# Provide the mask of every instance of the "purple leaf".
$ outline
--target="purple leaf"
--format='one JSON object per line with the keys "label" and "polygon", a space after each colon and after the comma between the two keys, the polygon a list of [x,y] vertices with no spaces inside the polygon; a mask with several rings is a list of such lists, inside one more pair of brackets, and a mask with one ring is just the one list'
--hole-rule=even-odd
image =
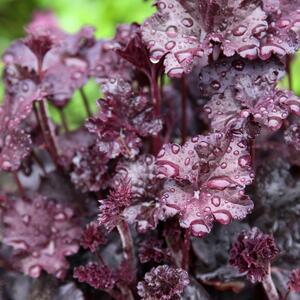
{"label": "purple leaf", "polygon": [[19,198],[13,199],[9,199],[8,205],[3,217],[4,231],[3,243],[13,247],[15,254],[15,260],[25,274],[35,278],[39,277],[43,270],[59,278],[64,278],[68,269],[69,264],[65,257],[77,253],[79,247],[79,243],[78,239],[81,234],[81,229],[75,222],[73,209],[51,201],[39,195],[36,195],[30,199],[25,199]]}
{"label": "purple leaf", "polygon": [[256,35],[267,30],[266,14],[257,3],[253,2],[237,1],[226,0],[225,3],[219,0],[208,2],[202,1],[198,2],[192,1],[168,1],[155,1],[158,12],[146,20],[142,28],[143,36],[148,45],[152,61],[157,62],[162,56],[166,54],[165,64],[166,72],[170,77],[180,77],[182,73],[189,73],[194,62],[213,53],[214,56],[221,50],[227,56],[231,56],[237,53],[243,57],[254,58],[258,55],[260,43],[259,39]]}
{"label": "purple leaf", "polygon": [[114,275],[110,269],[105,265],[101,265],[96,263],[89,263],[88,265],[75,268],[73,277],[77,279],[78,279],[79,282],[83,282],[88,284],[94,288],[96,289],[111,290],[114,286],[116,282]]}
{"label": "purple leaf", "polygon": [[290,280],[288,284],[289,286],[289,290],[293,291],[297,293],[300,293],[300,268],[293,270],[292,274],[291,272]]}
{"label": "purple leaf", "polygon": [[179,299],[185,287],[189,284],[189,280],[188,273],[182,269],[178,268],[171,267],[167,265],[161,265],[156,268],[152,268],[151,271],[145,274],[144,281],[139,282],[137,288],[139,296],[144,300],[149,299],[157,300],[161,299],[164,300]]}
{"label": "purple leaf", "polygon": [[237,238],[231,249],[229,262],[233,265],[239,268],[240,272],[246,272],[249,280],[253,283],[257,282],[261,282],[265,276],[269,271],[269,263],[275,259],[279,252],[279,251],[272,236],[262,233],[258,228],[254,227],[249,231],[245,231],[240,234]]}
{"label": "purple leaf", "polygon": [[253,204],[249,197],[243,193],[245,186],[251,183],[254,176],[251,166],[251,158],[248,149],[248,142],[241,133],[237,134],[230,133],[226,135],[222,134],[212,134],[208,136],[197,136],[188,141],[182,146],[171,144],[165,146],[158,155],[157,163],[159,176],[170,178],[165,182],[164,193],[161,200],[166,215],[170,217],[179,214],[181,227],[186,228],[191,228],[193,236],[202,236],[208,233],[211,229],[215,220],[223,224],[228,224],[233,219],[243,219],[253,209]]}
{"label": "purple leaf", "polygon": [[122,80],[111,79],[104,84],[103,91],[105,98],[98,101],[100,110],[97,116],[89,119],[86,125],[89,131],[97,136],[97,145],[100,152],[106,153],[108,158],[115,158],[121,155],[127,158],[133,158],[137,155],[142,144],[141,137],[154,136],[162,129],[162,121],[154,115],[153,106],[148,96],[145,92],[134,93],[128,83]]}
{"label": "purple leaf", "polygon": [[212,122],[211,125],[214,130],[222,131],[224,127],[229,127],[233,124],[248,119],[251,115],[254,121],[266,126],[275,131],[281,127],[283,121],[292,113],[299,115],[300,109],[300,102],[299,97],[295,96],[291,91],[285,90],[280,90],[276,88],[277,81],[283,77],[284,73],[283,65],[279,60],[275,59],[263,62],[256,60],[250,62],[237,57],[231,58],[222,58],[210,65],[202,69],[200,75],[200,89],[203,94],[203,98],[210,100],[204,108]]}

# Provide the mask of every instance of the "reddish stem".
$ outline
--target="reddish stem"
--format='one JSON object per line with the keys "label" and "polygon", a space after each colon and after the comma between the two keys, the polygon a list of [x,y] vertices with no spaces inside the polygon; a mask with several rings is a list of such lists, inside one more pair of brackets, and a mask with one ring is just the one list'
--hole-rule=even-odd
{"label": "reddish stem", "polygon": [[269,300],[280,300],[279,295],[274,283],[271,274],[271,270],[270,265],[269,263],[268,271],[267,275],[264,278],[262,282],[262,284],[264,288],[265,292],[268,297]]}
{"label": "reddish stem", "polygon": [[47,172],[44,166],[42,161],[34,151],[32,151],[32,156],[33,158],[41,169],[45,177],[46,175],[47,177]]}
{"label": "reddish stem", "polygon": [[[151,90],[151,94],[154,106],[154,110],[156,117],[159,117],[161,113],[161,93],[160,88],[158,82],[158,77],[157,72],[154,67],[152,68],[151,69],[151,76],[148,76],[150,83]],[[156,155],[159,151],[162,145],[162,142],[160,134],[156,135],[158,136],[153,137],[153,154]]]}
{"label": "reddish stem", "polygon": [[121,220],[118,225],[117,228],[121,239],[123,250],[124,258],[132,264],[132,270],[135,270],[136,265],[135,264],[135,258],[134,245],[130,229],[128,224],[123,220]]}
{"label": "reddish stem", "polygon": [[42,132],[46,146],[54,162],[58,165],[59,165],[59,156],[57,147],[53,130],[50,123],[49,124],[49,119],[46,105],[45,100],[43,100],[37,103],[39,103],[39,120],[42,131]]}
{"label": "reddish stem", "polygon": [[182,268],[188,271],[189,267],[189,263],[190,249],[191,242],[190,241],[190,229],[185,229],[184,232],[183,250],[182,263]]}
{"label": "reddish stem", "polygon": [[24,199],[26,199],[26,194],[24,188],[21,183],[17,173],[16,171],[12,172],[13,175],[17,186],[17,187],[21,197]]}
{"label": "reddish stem", "polygon": [[61,121],[63,127],[65,132],[69,132],[69,129],[65,114],[63,109],[61,107],[59,110]]}
{"label": "reddish stem", "polygon": [[292,72],[291,74],[292,69],[291,71],[292,60],[291,56],[287,56],[286,65],[286,72],[288,76],[288,85],[290,90],[292,90],[293,86],[292,85]]}
{"label": "reddish stem", "polygon": [[184,144],[186,140],[187,134],[187,94],[186,81],[184,75],[183,76],[181,79],[181,109],[182,113],[181,120],[181,140],[182,144]]}
{"label": "reddish stem", "polygon": [[88,99],[83,89],[84,88],[80,88],[79,90],[81,95],[81,99],[82,98],[85,109],[88,116],[89,117],[93,116],[92,115],[92,114],[88,100]]}
{"label": "reddish stem", "polygon": [[[124,259],[130,263],[131,263],[131,269],[133,273],[134,282],[136,279],[136,263],[135,256],[134,245],[130,229],[128,223],[125,222],[127,221],[121,220],[117,226],[118,231],[121,239],[123,251]],[[119,283],[119,287],[125,299],[132,300],[134,299],[132,292],[130,288]]]}

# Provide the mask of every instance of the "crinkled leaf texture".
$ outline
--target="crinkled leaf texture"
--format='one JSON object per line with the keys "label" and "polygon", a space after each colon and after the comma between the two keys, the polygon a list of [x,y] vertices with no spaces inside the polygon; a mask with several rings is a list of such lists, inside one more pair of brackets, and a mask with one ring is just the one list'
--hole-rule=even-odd
{"label": "crinkled leaf texture", "polygon": [[162,121],[154,115],[153,106],[147,94],[142,91],[135,93],[129,83],[121,79],[114,78],[103,84],[103,91],[105,98],[98,101],[98,105],[100,109],[99,114],[95,117],[90,118],[86,124],[86,126],[91,133],[96,135],[97,139],[97,146],[100,152],[105,153],[108,158],[115,158],[121,155],[127,158],[134,158],[139,152],[142,145],[142,137],[152,136],[156,136],[162,128]]}
{"label": "crinkled leaf texture", "polygon": [[9,89],[14,92],[16,98],[20,99],[22,96],[27,102],[29,97],[33,100],[39,99],[45,97],[53,101],[54,104],[60,107],[65,105],[70,99],[77,88],[81,87],[86,83],[88,74],[88,63],[79,53],[93,41],[93,29],[90,27],[84,27],[77,33],[72,35],[64,32],[58,28],[53,19],[48,15],[37,15],[27,29],[28,34],[26,38],[18,40],[9,47],[5,52],[3,56],[5,67],[4,78]]}
{"label": "crinkled leaf texture", "polygon": [[248,61],[237,56],[230,58],[223,57],[199,71],[201,97],[208,102],[204,107],[211,122],[212,129],[216,131],[222,131],[224,128],[229,127],[236,123],[250,119],[275,131],[281,127],[283,120],[287,119],[290,113],[300,114],[300,99],[288,90],[281,90],[276,88],[277,82],[284,76],[284,66],[278,59],[274,58],[264,62],[259,60]]}
{"label": "crinkled leaf texture", "polygon": [[268,274],[269,270],[269,266],[270,262],[274,260],[278,254],[279,251],[273,238],[271,235],[265,234],[255,227],[250,230],[241,232],[234,243],[230,252],[230,257],[229,262],[238,268],[240,272],[246,272],[248,279],[253,283],[262,281],[264,277]]}
{"label": "crinkled leaf texture", "polygon": [[79,246],[79,240],[81,233],[81,229],[75,222],[73,209],[54,202],[40,195],[36,195],[30,199],[17,198],[8,200],[6,208],[3,215],[4,231],[3,243],[13,247],[15,251],[15,259],[16,263],[25,274],[35,278],[40,276],[42,269],[59,278],[64,278],[69,266],[66,256],[77,253]]}
{"label": "crinkled leaf texture", "polygon": [[144,281],[139,282],[137,288],[139,296],[144,300],[150,299],[155,300],[163,299],[164,300],[179,299],[185,287],[189,284],[189,280],[188,273],[184,270],[180,268],[176,268],[166,265],[162,265],[155,268],[152,268],[149,272],[145,274]]}
{"label": "crinkled leaf texture", "polygon": [[164,219],[164,215],[158,200],[157,195],[161,188],[161,184],[157,179],[155,173],[155,157],[152,155],[146,154],[148,155],[140,155],[136,161],[121,161],[116,168],[117,173],[112,180],[112,186],[119,186],[126,177],[129,181],[132,189],[132,194],[133,198],[130,206],[126,207],[122,213],[123,217],[131,224],[136,224],[138,232],[145,233],[146,231],[155,229],[159,221],[160,220]]}
{"label": "crinkled leaf texture", "polygon": [[229,224],[232,219],[243,219],[246,215],[252,211],[253,204],[249,197],[243,193],[246,185],[252,182],[254,175],[252,171],[248,141],[243,136],[242,132],[230,132],[226,134],[213,134],[206,136],[197,136],[190,139],[182,146],[175,144],[168,144],[163,147],[157,158],[158,173],[159,178],[168,178],[165,183],[163,196],[161,198],[161,203],[165,210],[165,214],[170,217],[178,214],[181,227],[186,228],[190,228],[193,235],[200,237],[210,232],[215,220],[223,224]]}
{"label": "crinkled leaf texture", "polygon": [[266,31],[268,24],[266,21],[267,16],[260,6],[258,1],[237,1],[231,0],[223,1],[219,0],[209,1],[180,1],[164,0],[155,2],[158,9],[158,12],[144,22],[143,29],[143,38],[148,44],[150,51],[151,58],[154,62],[166,54],[165,64],[166,72],[169,76],[176,77],[181,76],[183,72],[188,73],[196,59],[206,58],[212,52],[214,56],[222,50],[226,56],[231,56],[237,53],[242,57],[253,58],[258,56],[260,44],[259,35]]}
{"label": "crinkled leaf texture", "polygon": [[23,160],[30,154],[32,146],[32,141],[27,126],[23,123],[24,119],[28,117],[31,111],[33,99],[31,97],[28,101],[24,100],[18,102],[12,97],[6,96],[2,106],[0,106],[0,169],[7,171],[14,171],[18,170]]}

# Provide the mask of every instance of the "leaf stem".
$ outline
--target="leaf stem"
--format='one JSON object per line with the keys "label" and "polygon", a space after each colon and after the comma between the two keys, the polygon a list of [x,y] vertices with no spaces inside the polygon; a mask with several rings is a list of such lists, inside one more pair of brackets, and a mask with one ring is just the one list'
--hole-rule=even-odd
{"label": "leaf stem", "polygon": [[187,272],[189,269],[189,265],[190,247],[191,244],[190,239],[190,230],[189,228],[184,230],[184,236],[183,247],[182,264],[182,268],[186,270]]}
{"label": "leaf stem", "polygon": [[85,109],[88,116],[89,117],[93,116],[92,115],[92,114],[88,100],[88,99],[85,92],[83,88],[81,88],[79,89],[81,97],[82,98]]}
{"label": "leaf stem", "polygon": [[[127,221],[121,220],[117,226],[117,227],[121,240],[124,253],[124,257],[125,259],[133,262],[134,264],[135,259],[134,246],[132,237],[128,223],[125,222]],[[134,267],[133,269],[135,269],[135,264]]]}
{"label": "leaf stem", "polygon": [[48,110],[47,112],[46,100],[43,100],[38,102],[39,106],[38,117],[39,115],[39,121],[46,146],[54,162],[59,166],[59,154],[55,138],[51,124],[49,123]]}
{"label": "leaf stem", "polygon": [[279,295],[272,278],[271,273],[271,268],[269,263],[268,271],[267,275],[264,278],[262,282],[262,284],[267,295],[269,300],[280,300]]}
{"label": "leaf stem", "polygon": [[59,108],[59,110],[61,121],[63,127],[65,132],[69,132],[69,129],[65,114],[63,109],[61,108]]}
{"label": "leaf stem", "polygon": [[[131,264],[131,268],[130,270],[134,273],[132,274],[135,282],[136,278],[136,264],[134,246],[133,240],[129,226],[127,222],[123,220],[121,220],[117,226],[117,229],[119,233],[122,244],[124,259],[130,263]],[[135,299],[134,298],[131,289],[128,287],[119,286],[123,295],[126,295],[126,299],[131,300]]]}
{"label": "leaf stem", "polygon": [[[148,75],[149,81],[150,82],[151,94],[154,107],[155,117],[159,117],[161,113],[161,91],[158,82],[158,77],[156,69],[154,67],[152,68],[151,69],[151,76]],[[156,135],[158,136],[153,137],[153,154],[156,155],[159,151],[162,145],[162,142],[160,134]]]}
{"label": "leaf stem", "polygon": [[187,134],[187,93],[186,80],[183,74],[183,76],[181,79],[181,113],[182,111],[181,120],[181,140],[182,144],[184,144],[186,140]]}
{"label": "leaf stem", "polygon": [[21,197],[24,199],[26,199],[26,194],[24,188],[21,183],[17,173],[15,170],[14,172],[12,172],[14,178],[19,192]]}

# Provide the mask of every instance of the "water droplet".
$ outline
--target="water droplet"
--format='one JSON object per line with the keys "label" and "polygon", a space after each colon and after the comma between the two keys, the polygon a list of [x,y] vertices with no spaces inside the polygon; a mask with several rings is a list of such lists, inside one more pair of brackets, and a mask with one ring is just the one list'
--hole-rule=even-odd
{"label": "water droplet", "polygon": [[181,76],[183,72],[183,68],[181,67],[173,67],[175,68],[171,68],[167,73],[169,77],[174,77],[176,78],[179,77],[177,78],[181,77]]}
{"label": "water droplet", "polygon": [[32,218],[28,215],[26,214],[25,213],[22,217],[23,222],[27,225],[28,225],[31,219]]}
{"label": "water droplet", "polygon": [[62,221],[66,219],[66,217],[65,213],[61,212],[57,213],[54,217],[54,219],[58,221]]}
{"label": "water droplet", "polygon": [[28,83],[24,82],[22,84],[22,91],[25,92],[25,93],[29,91],[29,87]]}
{"label": "water droplet", "polygon": [[219,89],[221,85],[220,84],[217,80],[215,80],[210,83],[212,84],[210,84],[213,89],[218,90]]}
{"label": "water droplet", "polygon": [[178,154],[180,150],[180,146],[176,144],[173,144],[171,147],[171,149],[174,154]]}
{"label": "water droplet", "polygon": [[2,164],[2,168],[5,170],[9,170],[12,166],[12,164],[8,161],[3,161]]}
{"label": "water droplet", "polygon": [[274,118],[270,118],[268,122],[268,126],[274,129],[277,129],[280,125],[280,124],[279,120],[278,120]]}
{"label": "water droplet", "polygon": [[220,206],[221,201],[220,197],[216,196],[215,196],[213,197],[212,197],[211,201],[214,206],[216,207]]}
{"label": "water droplet", "polygon": [[154,64],[159,62],[160,58],[164,55],[164,51],[161,49],[154,49],[156,50],[152,50],[150,54],[151,57],[150,58],[151,62],[154,63]]}
{"label": "water droplet", "polygon": [[243,25],[241,25],[236,28],[232,30],[233,35],[237,36],[241,36],[247,31],[247,27]]}
{"label": "water droplet", "polygon": [[46,254],[50,256],[54,256],[53,255],[55,252],[55,243],[52,239],[52,241],[50,241],[46,248],[42,251]]}
{"label": "water droplet", "polygon": [[221,210],[219,211],[213,212],[213,214],[216,220],[221,223],[221,224],[226,225],[230,223],[232,218],[231,214],[227,211],[225,210]]}
{"label": "water droplet", "polygon": [[14,62],[14,55],[11,53],[5,53],[3,57],[3,61],[5,64],[9,64]]}
{"label": "water droplet", "polygon": [[169,50],[173,49],[176,45],[176,43],[174,41],[170,41],[166,43],[165,46],[166,49]]}
{"label": "water droplet", "polygon": [[190,158],[186,158],[184,163],[187,167],[188,166],[190,162]]}
{"label": "water droplet", "polygon": [[278,22],[278,26],[281,28],[284,28],[290,25],[292,23],[290,21],[286,19],[283,19]]}
{"label": "water droplet", "polygon": [[257,54],[257,46],[253,45],[248,45],[250,46],[245,46],[238,49],[238,53],[241,54],[239,55],[245,58],[252,59],[256,58]]}
{"label": "water droplet", "polygon": [[159,152],[157,156],[157,158],[160,158],[164,156],[165,154],[165,148],[162,148]]}
{"label": "water droplet", "polygon": [[261,33],[266,31],[267,26],[262,24],[258,25],[252,29],[252,34],[255,35],[259,35]]}
{"label": "water droplet", "polygon": [[170,25],[172,26],[167,27],[166,32],[167,36],[171,38],[175,38],[177,36],[178,30],[176,26]]}
{"label": "water droplet", "polygon": [[233,67],[237,70],[240,71],[242,71],[244,69],[245,63],[243,61],[239,60],[236,60],[232,62]]}
{"label": "water droplet", "polygon": [[31,266],[29,269],[28,273],[31,277],[35,278],[39,277],[39,276],[41,272],[41,267],[38,265],[33,265],[35,266]]}
{"label": "water droplet", "polygon": [[238,163],[242,168],[247,167],[251,165],[251,159],[250,155],[245,155],[243,156],[238,159]]}
{"label": "water droplet", "polygon": [[211,188],[212,189],[223,190],[228,187],[232,186],[232,182],[231,182],[230,178],[229,178],[225,176],[222,176],[218,177],[214,177],[207,182],[207,187]]}
{"label": "water droplet", "polygon": [[225,169],[227,167],[227,163],[226,162],[222,162],[224,163],[220,163],[222,164],[220,165],[222,169]]}
{"label": "water droplet", "polygon": [[185,18],[184,19],[183,18],[181,22],[185,27],[189,27],[188,28],[193,26],[193,20],[190,18]]}
{"label": "water droplet", "polygon": [[158,9],[162,10],[166,8],[166,4],[162,1],[158,2],[157,5]]}

